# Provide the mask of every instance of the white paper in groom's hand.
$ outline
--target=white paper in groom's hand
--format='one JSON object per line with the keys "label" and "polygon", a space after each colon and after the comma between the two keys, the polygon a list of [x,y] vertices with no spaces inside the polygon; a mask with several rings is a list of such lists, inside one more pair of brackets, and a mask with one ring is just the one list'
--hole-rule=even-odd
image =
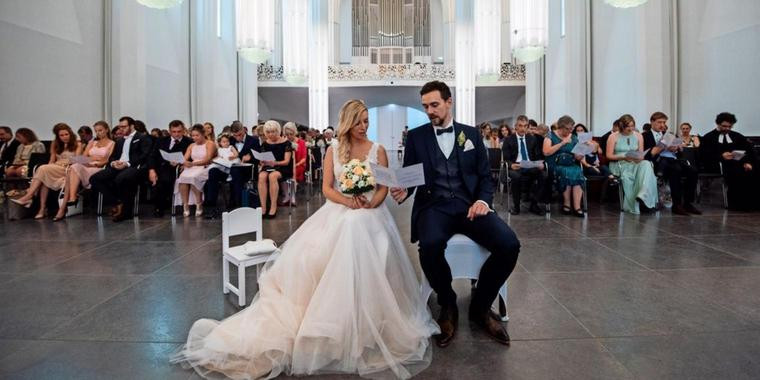
{"label": "white paper in groom's hand", "polygon": [[276,161],[276,160],[272,152],[266,151],[268,152],[259,152],[252,149],[251,150],[253,155],[256,160],[261,161]]}
{"label": "white paper in groom's hand", "polygon": [[370,166],[375,178],[376,183],[390,187],[405,188],[417,187],[425,184],[424,172],[422,164],[417,164],[393,170],[376,164],[370,163]]}
{"label": "white paper in groom's hand", "polygon": [[175,162],[179,164],[183,164],[185,162],[183,153],[179,152],[176,152],[170,153],[160,149],[160,153],[163,159],[169,162]]}

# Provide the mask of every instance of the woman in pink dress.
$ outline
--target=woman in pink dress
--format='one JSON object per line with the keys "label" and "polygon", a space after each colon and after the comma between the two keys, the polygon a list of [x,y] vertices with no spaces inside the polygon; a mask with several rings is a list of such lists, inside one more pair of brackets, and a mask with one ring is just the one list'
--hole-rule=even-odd
{"label": "woman in pink dress", "polygon": [[191,130],[191,136],[194,142],[185,152],[183,170],[176,182],[175,195],[179,194],[183,207],[183,216],[188,217],[190,214],[190,205],[195,203],[196,207],[195,216],[202,216],[202,200],[203,188],[208,178],[208,167],[211,163],[212,159],[216,156],[216,146],[213,140],[208,140],[205,135],[204,130],[204,126],[200,124],[195,124]]}
{"label": "woman in pink dress", "polygon": [[[110,137],[110,129],[108,124],[104,121],[99,121],[94,124],[93,128],[95,132],[96,138],[88,143],[84,151],[83,156],[88,157],[90,162],[86,164],[74,163],[70,168],[68,172],[66,186],[64,186],[64,198],[67,202],[67,206],[74,205],[78,202],[78,191],[80,186],[88,189],[91,187],[89,181],[90,177],[95,173],[101,170],[106,165],[115,145],[114,141]],[[64,218],[68,207],[59,207],[58,212],[53,220],[57,221]]]}

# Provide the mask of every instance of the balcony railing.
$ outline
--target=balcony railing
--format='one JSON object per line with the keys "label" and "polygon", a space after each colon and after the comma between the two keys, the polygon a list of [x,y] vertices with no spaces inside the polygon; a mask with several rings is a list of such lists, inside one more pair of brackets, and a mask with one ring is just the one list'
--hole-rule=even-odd
{"label": "balcony railing", "polygon": [[[328,81],[375,81],[398,80],[415,80],[419,81],[440,80],[455,80],[455,66],[431,64],[387,64],[369,65],[337,65],[328,67]],[[508,63],[502,63],[499,81],[525,81],[525,66]],[[258,66],[258,81],[284,81],[283,67],[279,66],[262,65]]]}

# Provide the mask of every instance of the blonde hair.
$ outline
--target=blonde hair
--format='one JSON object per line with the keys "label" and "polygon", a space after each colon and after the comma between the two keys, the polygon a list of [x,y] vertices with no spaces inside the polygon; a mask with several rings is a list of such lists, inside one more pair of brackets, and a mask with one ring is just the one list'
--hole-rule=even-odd
{"label": "blonde hair", "polygon": [[367,107],[363,101],[356,99],[352,99],[343,104],[339,113],[339,120],[337,133],[338,147],[338,157],[342,165],[348,162],[350,158],[350,148],[351,138],[350,131],[358,123],[363,112],[367,111]]}
{"label": "blonde hair", "polygon": [[265,132],[272,131],[276,131],[280,136],[282,133],[282,129],[280,125],[277,121],[273,120],[269,120],[264,123],[263,127],[263,131]]}
{"label": "blonde hair", "polygon": [[283,134],[287,131],[291,131],[296,134],[298,133],[296,125],[294,122],[287,122],[283,127]]}

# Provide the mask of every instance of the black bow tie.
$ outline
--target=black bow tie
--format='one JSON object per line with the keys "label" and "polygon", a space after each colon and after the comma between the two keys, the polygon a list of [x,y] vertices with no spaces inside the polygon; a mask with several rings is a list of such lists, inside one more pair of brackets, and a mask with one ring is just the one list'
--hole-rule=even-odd
{"label": "black bow tie", "polygon": [[437,135],[441,135],[445,133],[453,133],[453,126],[451,127],[440,129],[436,129],[436,133]]}

